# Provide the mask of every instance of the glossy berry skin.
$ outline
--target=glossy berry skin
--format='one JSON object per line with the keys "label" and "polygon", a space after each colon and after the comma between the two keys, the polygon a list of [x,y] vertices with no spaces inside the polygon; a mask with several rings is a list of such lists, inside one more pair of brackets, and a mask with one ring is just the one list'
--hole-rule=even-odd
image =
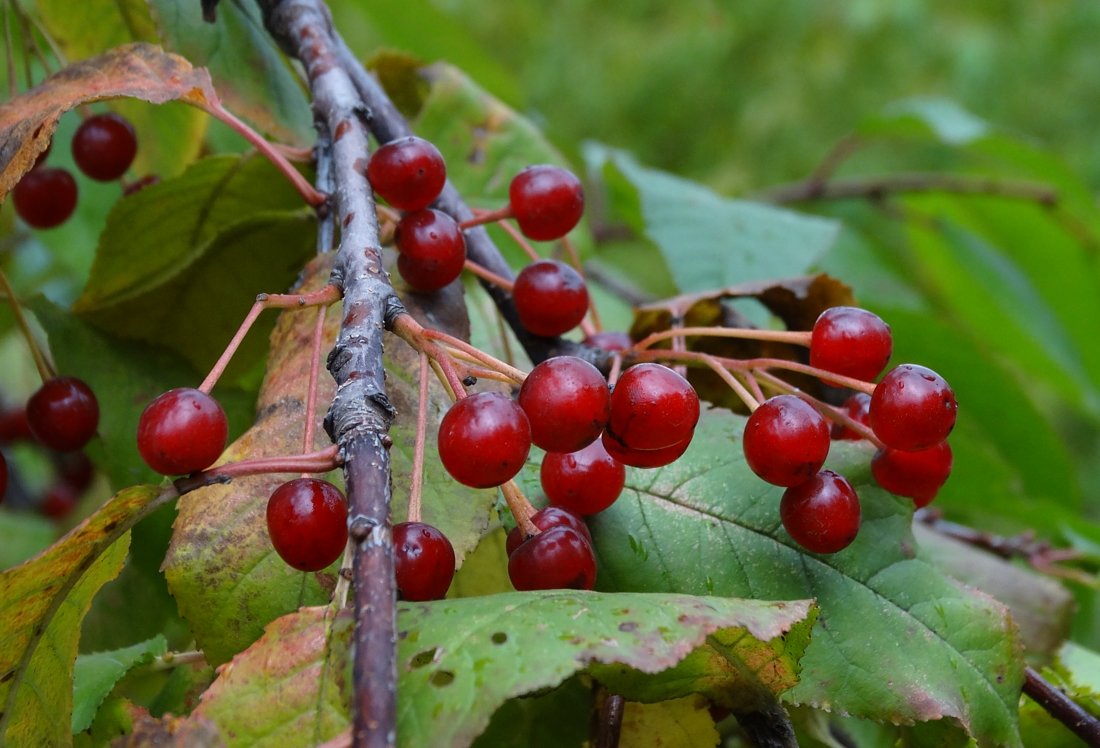
{"label": "glossy berry skin", "polygon": [[774,485],[790,487],[811,479],[821,468],[829,452],[830,436],[828,423],[812,406],[794,395],[780,395],[771,398],[757,408],[746,422],[742,444],[747,463],[757,476]]}
{"label": "glossy berry skin", "polygon": [[810,365],[828,371],[868,382],[878,376],[886,365],[892,353],[892,337],[890,327],[878,316],[866,310],[854,307],[840,306],[827,309],[816,320],[811,336],[810,355]]}
{"label": "glossy berry skin", "polygon": [[100,181],[111,181],[119,178],[130,168],[137,151],[137,141],[134,129],[126,119],[115,113],[106,113],[86,118],[74,133],[72,144],[72,155],[78,167],[90,178]]}
{"label": "glossy berry skin", "polygon": [[635,450],[624,446],[606,431],[601,438],[601,442],[610,456],[624,465],[644,469],[658,468],[671,464],[684,455],[690,445],[694,432],[690,434],[680,442],[661,449],[651,450]]}
{"label": "glossy berry skin", "polygon": [[63,452],[81,448],[95,435],[99,419],[99,407],[95,395],[87,384],[75,377],[57,377],[46,381],[29,399],[26,406],[28,425],[33,435],[39,442],[52,449]]}
{"label": "glossy berry skin", "polygon": [[556,260],[539,260],[528,265],[517,276],[511,293],[522,325],[532,334],[547,337],[558,336],[576,327],[583,319],[589,307],[589,295],[583,279],[572,267]]}
{"label": "glossy berry skin", "polygon": [[609,351],[627,351],[632,347],[633,341],[628,333],[619,331],[600,331],[587,336],[582,341],[584,345]]}
{"label": "glossy berry skin", "polygon": [[569,356],[561,356],[548,359],[536,365],[527,376],[519,392],[518,403],[530,421],[532,443],[548,452],[575,452],[597,439],[607,422],[610,414],[610,391],[606,380],[596,367],[580,358]]}
{"label": "glossy berry skin", "polygon": [[521,543],[509,557],[508,572],[513,586],[519,591],[546,589],[580,589],[589,590],[594,587],[596,572],[595,560],[591,545],[577,530],[566,526],[558,526],[543,531]]}
{"label": "glossy berry skin", "polygon": [[465,238],[457,223],[447,214],[431,209],[426,209],[407,214],[400,220],[395,230],[395,243],[399,252],[397,267],[402,278],[416,291],[429,292],[442,288],[458,278],[462,271],[466,256]]}
{"label": "glossy berry skin", "polygon": [[452,544],[441,531],[430,525],[419,522],[407,522],[394,525],[393,532],[396,583],[401,597],[408,601],[421,601],[436,600],[444,598],[455,573],[456,558]]}
{"label": "glossy berry skin", "polygon": [[819,473],[809,480],[786,490],[780,502],[780,518],[785,529],[800,546],[814,553],[835,553],[846,547],[856,538],[860,525],[860,506],[857,494],[846,479],[832,471],[826,470]]}
{"label": "glossy berry skin", "polygon": [[[855,392],[844,403],[842,408],[847,416],[859,424],[870,428],[869,413],[871,396],[862,392]],[[831,435],[833,440],[860,440],[864,436],[842,424],[834,422],[831,428]]]}
{"label": "glossy berry skin", "polygon": [[204,470],[215,462],[225,449],[228,427],[226,416],[219,403],[209,395],[192,388],[176,388],[157,397],[145,409],[139,421],[137,436],[138,449],[144,461],[154,470],[165,475],[179,475]]}
{"label": "glossy berry skin", "polygon": [[302,571],[318,571],[327,567],[341,556],[347,540],[347,510],[345,498],[336,486],[326,481],[313,478],[299,478],[280,485],[270,496],[266,512],[267,529],[273,546],[278,554],[289,566]]}
{"label": "glossy berry skin", "polygon": [[513,178],[509,190],[510,207],[522,233],[528,238],[539,241],[552,241],[564,236],[577,225],[583,213],[584,205],[583,188],[578,178],[568,170],[550,165],[534,165],[526,168]]}
{"label": "glossy berry skin", "polygon": [[425,208],[438,197],[446,182],[446,169],[444,160],[439,150],[430,142],[414,135],[388,142],[372,153],[367,165],[367,177],[374,191],[395,208],[405,211],[417,211]]}
{"label": "glossy berry skin", "polygon": [[618,379],[611,396],[611,413],[606,431],[625,448],[633,450],[659,450],[679,444],[692,436],[700,414],[699,399],[692,385],[682,376],[668,367],[654,363],[642,363],[626,369]]}
{"label": "glossy berry skin", "polygon": [[[544,531],[557,526],[569,526],[579,533],[591,544],[592,538],[589,530],[583,519],[567,510],[556,506],[548,506],[534,513],[531,518],[532,522],[539,530]],[[522,530],[518,525],[508,533],[506,540],[506,552],[509,557],[524,541]]]}
{"label": "glossy berry skin", "polygon": [[564,508],[576,514],[584,516],[598,513],[606,509],[618,498],[625,484],[625,468],[623,464],[609,455],[601,440],[597,439],[583,449],[570,453],[547,452],[540,467],[540,479],[543,490],[551,504]]}
{"label": "glossy berry skin", "polygon": [[952,451],[946,441],[925,450],[910,452],[893,449],[888,447],[877,451],[871,462],[872,473],[877,483],[886,490],[897,495],[912,498],[917,508],[925,506],[933,500],[951,473],[953,461]]}
{"label": "glossy berry skin", "polygon": [[869,415],[872,428],[880,440],[887,446],[906,451],[918,451],[930,448],[945,440],[955,425],[957,406],[955,395],[946,381],[937,373],[921,365],[903,364],[889,371],[877,386],[871,400]]}
{"label": "glossy berry skin", "polygon": [[487,488],[499,486],[515,476],[523,466],[529,452],[531,443],[529,422],[522,409],[507,396],[497,392],[485,392],[469,396],[455,403],[444,416],[440,424],[438,439],[438,449],[441,462],[450,475],[462,484],[476,488]]}
{"label": "glossy berry skin", "polygon": [[41,229],[53,228],[63,223],[73,214],[77,201],[77,183],[69,172],[63,168],[39,167],[26,174],[14,188],[12,192],[12,198],[16,214],[32,228]]}

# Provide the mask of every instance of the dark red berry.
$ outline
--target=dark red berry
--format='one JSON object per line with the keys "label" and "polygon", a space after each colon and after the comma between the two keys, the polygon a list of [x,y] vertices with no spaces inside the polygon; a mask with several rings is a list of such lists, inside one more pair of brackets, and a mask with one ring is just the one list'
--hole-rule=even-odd
{"label": "dark red berry", "polygon": [[584,200],[583,188],[578,178],[567,170],[551,165],[528,166],[511,181],[509,192],[511,210],[523,234],[528,238],[540,241],[548,241],[561,238],[576,226],[583,214]]}
{"label": "dark red berry", "polygon": [[846,547],[856,538],[860,525],[860,506],[857,494],[846,479],[832,471],[825,470],[799,485],[788,488],[784,493],[780,505],[780,515],[783,526],[794,540],[805,549],[815,553],[834,553]]}
{"label": "dark red berry", "polygon": [[625,447],[606,431],[601,438],[601,442],[610,456],[625,465],[637,468],[648,469],[661,467],[671,464],[680,458],[687,450],[690,445],[694,432],[690,434],[682,441],[664,448],[653,450],[638,450]]}
{"label": "dark red berry", "polygon": [[273,546],[279,555],[289,566],[302,571],[317,571],[327,567],[341,556],[347,541],[347,510],[345,498],[336,486],[326,481],[313,478],[299,478],[280,485],[270,496],[266,512],[267,529]]}
{"label": "dark red berry", "polygon": [[528,265],[517,275],[512,293],[518,315],[524,328],[535,335],[550,337],[561,335],[580,324],[588,310],[589,296],[584,280],[572,267],[556,260],[539,260]]}
{"label": "dark red berry", "polygon": [[876,435],[887,446],[906,451],[918,451],[930,448],[945,440],[955,425],[957,404],[954,393],[946,381],[930,368],[912,364],[903,364],[891,370],[876,387],[870,405],[870,423]]}
{"label": "dark red berry", "polygon": [[827,309],[816,320],[811,336],[810,355],[810,366],[857,379],[871,381],[885,368],[892,352],[892,339],[890,327],[878,316],[866,310],[854,307],[840,306]]}
{"label": "dark red berry", "polygon": [[602,331],[591,334],[584,338],[583,343],[588,346],[603,349],[607,351],[627,351],[632,347],[633,341],[628,333],[616,331]]}
{"label": "dark red berry", "polygon": [[44,515],[56,519],[61,519],[71,513],[78,503],[78,494],[72,487],[65,483],[57,483],[47,491],[39,505],[39,512]]}
{"label": "dark red berry", "polygon": [[488,488],[501,485],[516,475],[522,467],[529,453],[531,442],[529,422],[522,409],[507,396],[497,392],[486,392],[469,396],[455,403],[444,416],[440,424],[438,439],[438,449],[441,462],[450,475],[464,485],[476,488]]}
{"label": "dark red berry", "polygon": [[26,410],[29,428],[36,439],[49,448],[63,452],[81,448],[95,435],[99,419],[99,407],[95,395],[86,383],[76,377],[56,377],[45,382],[28,400]]}
{"label": "dark red berry", "polygon": [[16,213],[31,227],[39,229],[53,228],[63,223],[73,214],[77,201],[77,185],[71,174],[66,169],[51,167],[39,167],[26,174],[14,188],[12,192],[12,198]]}
{"label": "dark red berry", "polygon": [[431,209],[424,209],[405,215],[395,228],[395,243],[400,253],[397,262],[398,271],[402,277],[415,291],[428,292],[442,288],[458,278],[463,269],[466,255],[464,236],[457,223],[447,214]]}
{"label": "dark red berry", "polygon": [[12,407],[0,411],[0,442],[12,442],[34,439],[28,421],[25,407]]}
{"label": "dark red berry", "polygon": [[[845,402],[842,407],[846,416],[858,423],[870,429],[869,412],[871,396],[862,392],[855,392]],[[833,423],[831,429],[831,435],[834,440],[859,440],[864,438],[860,433],[840,423]]]}
{"label": "dark red berry", "polygon": [[373,153],[368,161],[367,176],[374,191],[395,208],[406,211],[416,211],[425,208],[438,197],[446,182],[446,169],[443,157],[433,143],[418,137],[410,136],[385,143]]}
{"label": "dark red berry", "polygon": [[[591,545],[592,539],[589,529],[582,518],[563,508],[555,506],[548,506],[532,514],[531,521],[539,530],[544,531],[557,526],[568,526],[579,532]],[[506,541],[506,552],[509,557],[525,540],[521,528],[517,526],[508,533]]]}
{"label": "dark red berry", "polygon": [[642,363],[626,369],[618,379],[611,396],[611,413],[607,428],[610,435],[629,450],[658,450],[682,443],[692,435],[700,414],[699,399],[692,385],[682,376],[664,365],[653,363]]}
{"label": "dark red berry", "polygon": [[56,459],[60,480],[70,486],[78,494],[82,494],[90,485],[94,477],[94,466],[87,456],[81,451],[57,454]]}
{"label": "dark red berry", "polygon": [[601,440],[597,439],[581,450],[566,454],[549,451],[544,457],[540,470],[541,485],[551,503],[583,516],[598,513],[609,507],[621,494],[625,481],[625,468],[623,464],[609,455]]}
{"label": "dark red berry", "polygon": [[810,479],[820,470],[829,452],[830,436],[828,422],[810,405],[794,395],[779,395],[768,400],[757,408],[749,418],[744,429],[743,448],[747,463],[754,473],[767,482],[781,486],[794,486]]}
{"label": "dark red berry", "polygon": [[452,544],[441,531],[430,525],[419,522],[399,523],[393,527],[396,584],[403,599],[409,601],[422,601],[443,599],[455,574],[456,557]]}
{"label": "dark red berry", "polygon": [[523,383],[518,398],[518,403],[530,420],[532,443],[548,452],[574,452],[596,440],[606,424],[610,414],[610,392],[606,379],[595,366],[579,358],[571,356],[561,356],[548,359],[535,366]]}
{"label": "dark red berry", "polygon": [[219,403],[211,396],[193,388],[176,388],[157,397],[145,409],[140,418],[137,433],[137,445],[143,460],[155,471],[165,475],[179,475],[204,470],[215,462],[224,450],[227,438],[227,419]]}
{"label": "dark red berry", "polygon": [[95,180],[110,181],[120,178],[129,168],[137,152],[137,141],[134,129],[126,119],[115,113],[107,113],[89,117],[83,121],[74,134],[72,144],[72,153],[74,160],[83,173]]}
{"label": "dark red berry", "polygon": [[510,580],[517,590],[563,589],[593,589],[596,572],[595,559],[591,545],[577,530],[567,526],[558,526],[543,531],[521,543],[509,557],[508,570]]}
{"label": "dark red berry", "polygon": [[931,448],[914,452],[898,450],[888,447],[878,450],[872,460],[872,473],[877,483],[886,490],[897,495],[912,498],[919,509],[932,501],[950,474],[953,461],[952,451],[946,441]]}

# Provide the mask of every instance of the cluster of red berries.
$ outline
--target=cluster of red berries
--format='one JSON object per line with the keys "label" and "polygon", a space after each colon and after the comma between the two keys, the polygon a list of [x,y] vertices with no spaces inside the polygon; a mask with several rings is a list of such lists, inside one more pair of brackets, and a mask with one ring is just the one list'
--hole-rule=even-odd
{"label": "cluster of red berries", "polygon": [[[743,447],[748,466],[763,480],[786,488],[780,504],[781,521],[792,538],[807,550],[820,553],[835,553],[853,542],[860,527],[860,503],[855,491],[844,477],[822,468],[829,451],[831,438],[861,438],[858,433],[841,425],[831,430],[825,416],[811,404],[795,395],[780,395],[767,400],[754,410],[744,428]],[[870,428],[883,445],[872,460],[872,473],[882,487],[896,494],[913,498],[919,507],[929,503],[946,480],[951,469],[951,452],[945,440],[955,424],[957,405],[954,394],[944,379],[926,367],[906,363],[889,371],[876,386],[872,397],[853,395],[843,407],[847,417]],[[869,382],[880,374],[893,352],[889,326],[873,313],[853,307],[835,307],[822,312],[811,334],[810,363],[818,369]]]}
{"label": "cluster of red berries", "polygon": [[[106,113],[87,117],[77,129],[72,139],[72,155],[77,166],[87,176],[98,181],[112,181],[118,179],[130,168],[137,151],[137,141],[134,129],[126,119],[114,113]],[[31,227],[41,229],[52,228],[64,223],[74,211],[77,201],[77,183],[71,173],[65,168],[44,166],[50,150],[48,146],[39,157],[31,171],[23,177],[13,190],[13,201],[16,212]]]}
{"label": "cluster of red berries", "polygon": [[[33,441],[48,449],[56,469],[56,480],[38,503],[39,512],[58,519],[68,514],[91,483],[94,473],[91,463],[81,450],[96,435],[99,419],[98,401],[90,388],[83,380],[73,377],[55,377],[45,381],[30,397],[24,407],[13,408],[0,413],[0,442]],[[7,490],[8,468],[5,458],[0,454],[0,499]]]}

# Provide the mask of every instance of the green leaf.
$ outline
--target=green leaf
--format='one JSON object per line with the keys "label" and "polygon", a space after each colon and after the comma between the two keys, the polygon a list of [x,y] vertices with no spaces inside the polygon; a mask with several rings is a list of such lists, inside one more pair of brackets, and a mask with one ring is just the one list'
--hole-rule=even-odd
{"label": "green leaf", "polygon": [[865,119],[857,129],[857,133],[864,136],[882,136],[933,137],[946,144],[955,145],[967,145],[986,135],[990,129],[988,124],[950,100],[939,98],[923,98],[917,97],[896,102],[886,107],[882,113]]}
{"label": "green leaf", "polygon": [[680,291],[686,293],[713,289],[750,281],[789,277],[806,273],[834,242],[838,232],[838,225],[831,221],[757,203],[725,198],[698,184],[669,173],[643,167],[627,153],[591,145],[586,153],[590,168],[602,172],[620,185],[623,193],[612,207],[635,231],[651,240],[660,250]]}
{"label": "green leaf", "polygon": [[124,490],[58,542],[37,557],[0,575],[0,743],[15,745],[48,745],[69,743],[72,703],[72,667],[76,658],[80,624],[96,592],[120,571],[129,545],[129,532],[119,533],[118,528],[132,523],[159,497],[156,487],[142,486]]}
{"label": "green leaf", "polygon": [[151,662],[156,656],[163,655],[167,650],[167,642],[163,636],[159,636],[122,649],[78,656],[73,670],[73,681],[74,701],[72,719],[72,730],[74,734],[87,730],[91,725],[99,708],[118,682],[133,668]]}
{"label": "green leaf", "polygon": [[581,748],[586,745],[590,730],[588,717],[593,707],[593,691],[582,684],[580,678],[572,677],[560,686],[549,691],[511,699],[503,704],[493,715],[486,730],[473,741],[472,748]]}
{"label": "green leaf", "polygon": [[0,569],[6,569],[22,562],[49,546],[56,534],[55,524],[43,516],[22,512],[15,512],[0,507]]}
{"label": "green leaf", "polygon": [[[1091,715],[1100,719],[1100,654],[1068,641],[1059,652],[1054,666],[1043,669],[1042,674],[1053,686],[1059,689]],[[1029,698],[1022,700],[1020,714],[1022,734],[1028,746],[1041,746],[1045,748],[1073,748],[1082,744],[1080,739],[1046,710]]]}
{"label": "green leaf", "polygon": [[627,489],[611,508],[596,516],[592,525],[600,563],[600,588],[724,595],[771,599],[816,599],[822,610],[804,658],[799,684],[782,696],[786,701],[899,723],[949,718],[957,721],[983,744],[1019,745],[1015,708],[1023,677],[1016,631],[1003,608],[990,599],[943,576],[921,558],[910,531],[911,506],[872,486],[868,473],[870,450],[862,445],[834,444],[830,467],[847,476],[861,496],[863,523],[859,537],[849,548],[828,557],[809,554],[798,548],[779,524],[778,505],[782,489],[764,484],[745,465],[739,439],[745,419],[713,410],[703,416],[688,454],[666,469],[630,472]]}

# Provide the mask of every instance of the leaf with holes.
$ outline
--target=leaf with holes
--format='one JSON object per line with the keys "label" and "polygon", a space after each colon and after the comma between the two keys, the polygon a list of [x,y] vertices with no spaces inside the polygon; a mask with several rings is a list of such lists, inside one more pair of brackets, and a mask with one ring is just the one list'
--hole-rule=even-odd
{"label": "leaf with holes", "polygon": [[782,490],[759,481],[744,463],[740,439],[745,419],[713,410],[703,415],[688,453],[670,467],[652,471],[631,471],[625,492],[611,508],[595,517],[592,525],[600,563],[599,585],[604,589],[725,595],[769,599],[817,599],[821,613],[804,658],[799,684],[783,694],[784,701],[903,724],[944,719],[957,721],[982,745],[1019,745],[1016,706],[1023,680],[1018,634],[1002,605],[944,575],[923,559],[910,531],[912,503],[896,499],[874,486],[869,477],[870,447],[860,444],[833,444],[829,466],[847,476],[861,497],[863,521],[859,536],[846,550],[827,556],[805,553],[780,526],[778,507]]}

